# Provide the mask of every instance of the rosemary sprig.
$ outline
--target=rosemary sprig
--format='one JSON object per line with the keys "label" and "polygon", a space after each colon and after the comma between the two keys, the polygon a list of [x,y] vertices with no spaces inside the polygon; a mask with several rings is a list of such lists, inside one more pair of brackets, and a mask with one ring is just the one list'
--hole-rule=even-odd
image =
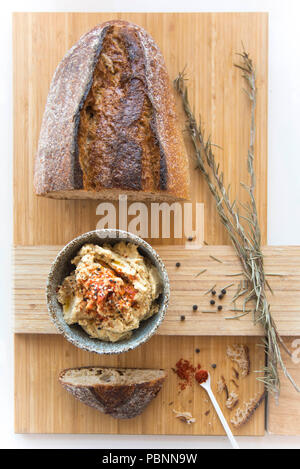
{"label": "rosemary sprig", "polygon": [[[278,397],[280,390],[280,381],[278,369],[281,367],[285,375],[290,381],[296,390],[300,392],[299,388],[289,373],[283,361],[279,343],[290,356],[289,351],[281,339],[271,313],[271,309],[266,296],[266,282],[261,243],[261,235],[255,196],[254,148],[255,138],[256,79],[254,63],[244,49],[240,55],[242,63],[234,65],[243,71],[242,75],[246,84],[245,91],[249,99],[251,111],[250,124],[250,141],[247,159],[247,164],[250,181],[249,185],[241,183],[248,194],[249,200],[246,204],[230,200],[229,192],[230,186],[226,189],[224,182],[224,176],[215,160],[212,149],[213,145],[210,138],[205,139],[201,120],[197,123],[188,99],[188,89],[185,83],[184,71],[174,81],[174,86],[182,101],[183,107],[187,120],[187,131],[191,139],[197,163],[197,167],[202,174],[215,200],[217,212],[228,233],[242,266],[243,274],[248,281],[250,292],[244,300],[243,309],[249,301],[254,300],[255,306],[253,313],[254,322],[263,325],[265,332],[265,343],[268,359],[267,366],[262,370],[263,376],[258,379],[264,382],[266,388]],[[245,213],[241,214],[239,206]],[[241,275],[237,273],[230,276]]]}

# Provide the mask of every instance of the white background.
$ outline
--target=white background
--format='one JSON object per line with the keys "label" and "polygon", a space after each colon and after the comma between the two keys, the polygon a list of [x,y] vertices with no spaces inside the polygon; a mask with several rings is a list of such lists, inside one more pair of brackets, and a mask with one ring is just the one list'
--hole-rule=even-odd
{"label": "white background", "polygon": [[[226,438],[220,437],[107,436],[99,435],[13,435],[13,340],[11,331],[11,306],[10,295],[11,285],[10,250],[12,242],[12,79],[11,11],[269,11],[269,145],[268,194],[268,244],[300,244],[300,222],[299,217],[300,183],[299,179],[300,169],[299,145],[300,131],[299,119],[300,103],[300,29],[299,25],[300,11],[300,0],[172,0],[116,1],[110,0],[27,1],[4,1],[1,5],[0,32],[1,56],[1,72],[0,101],[1,123],[0,190],[2,211],[0,237],[1,260],[0,265],[0,280],[2,313],[0,339],[0,448],[42,448],[46,447],[79,448],[178,448],[182,447],[215,448],[229,448]],[[300,437],[281,437],[268,435],[262,438],[246,437],[239,438],[240,447],[262,448],[267,447],[300,447]]]}

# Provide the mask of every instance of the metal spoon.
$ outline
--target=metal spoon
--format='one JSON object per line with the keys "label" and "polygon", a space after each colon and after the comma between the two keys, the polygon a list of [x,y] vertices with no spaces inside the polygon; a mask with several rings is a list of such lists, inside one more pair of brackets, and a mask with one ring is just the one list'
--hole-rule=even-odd
{"label": "metal spoon", "polygon": [[239,447],[236,440],[233,435],[229,426],[220,408],[212,391],[211,386],[210,374],[208,372],[208,377],[206,381],[200,384],[206,391],[207,392],[216,411],[224,429],[230,441],[233,448],[235,449],[239,449]]}

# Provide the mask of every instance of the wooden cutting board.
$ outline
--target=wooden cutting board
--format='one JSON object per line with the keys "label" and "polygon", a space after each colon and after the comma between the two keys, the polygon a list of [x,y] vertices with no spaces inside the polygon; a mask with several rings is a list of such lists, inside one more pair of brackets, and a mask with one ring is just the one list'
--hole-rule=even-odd
{"label": "wooden cutting board", "polygon": [[[38,198],[34,195],[32,183],[33,167],[41,121],[49,86],[55,68],[67,50],[87,31],[97,24],[110,19],[126,19],[145,27],[161,47],[171,79],[186,66],[190,82],[190,98],[196,114],[201,113],[207,132],[224,150],[215,150],[227,182],[231,183],[232,196],[244,201],[246,196],[239,181],[247,181],[246,157],[249,140],[248,118],[249,109],[246,97],[241,91],[243,84],[239,71],[233,67],[242,41],[257,65],[258,98],[257,111],[256,169],[258,184],[256,193],[263,240],[266,243],[267,197],[267,68],[268,46],[268,15],[263,13],[178,14],[116,13],[17,13],[13,15],[14,93],[14,244],[20,246],[62,245],[83,232],[94,229],[98,220],[96,216],[97,201],[63,201]],[[113,364],[167,367],[169,371],[179,356],[196,360],[194,350],[197,343],[201,351],[199,358],[203,367],[217,361],[216,378],[221,369],[226,379],[230,378],[231,364],[224,359],[227,344],[242,340],[238,337],[187,337],[155,336],[146,344],[136,350],[118,357],[100,357],[77,350],[61,337],[52,335],[15,334],[16,432],[56,432],[216,434],[222,433],[218,421],[203,418],[208,407],[201,389],[187,390],[185,395],[177,396],[175,377],[171,372],[162,393],[141,418],[128,422],[117,422],[78,403],[58,387],[56,380],[59,369],[73,365],[88,364]],[[218,220],[213,201],[205,184],[191,163],[192,200],[204,203],[204,236],[207,243],[222,245],[229,244],[227,236]],[[240,430],[240,434],[262,435],[264,431],[264,410],[263,405],[248,424]],[[188,426],[176,421],[168,404],[173,400],[178,410],[190,410],[196,414],[197,424]],[[257,338],[248,337],[243,339],[249,345],[255,366],[260,367],[263,360],[263,348],[254,349]],[[241,386],[241,398],[246,400],[259,384],[252,373]],[[178,239],[149,240],[156,245],[178,244]],[[182,117],[179,105],[178,113]]]}
{"label": "wooden cutting board", "polygon": [[[300,401],[299,393],[297,393],[282,373],[280,373],[281,387],[280,398],[278,402],[271,396],[269,396],[268,408],[267,411],[268,415],[267,428],[269,433],[280,435],[300,435]],[[300,338],[299,335],[296,337],[286,337],[285,342],[292,354],[289,358],[283,350],[282,351],[286,365],[290,373],[299,386],[300,380]]]}
{"label": "wooden cutting board", "polygon": [[[265,333],[262,327],[253,324],[253,316],[250,312],[237,320],[228,319],[240,314],[243,307],[243,297],[240,297],[233,305],[232,300],[242,282],[243,276],[235,275],[241,272],[241,266],[233,248],[229,246],[206,246],[196,249],[192,249],[182,246],[157,246],[156,250],[164,261],[169,275],[171,292],[170,302],[166,316],[157,333],[161,335],[229,335],[261,336]],[[14,253],[14,291],[15,313],[14,330],[18,333],[58,333],[48,314],[45,295],[46,280],[53,260],[62,246],[16,246]],[[290,247],[265,247],[263,251],[265,267],[273,294],[267,293],[272,306],[272,313],[281,335],[300,335],[300,246]],[[215,285],[218,292],[228,285],[227,292],[221,302],[217,300],[214,306],[210,305],[211,295],[206,293]],[[247,303],[247,309],[254,310],[254,304]],[[217,304],[222,304],[222,311],[217,311]],[[198,307],[196,312],[192,307],[195,303]],[[185,321],[180,321],[181,315],[185,315]],[[180,261],[180,267],[176,267],[176,261]],[[214,258],[210,257],[210,253],[214,253]],[[241,311],[234,312],[234,308]],[[202,274],[196,275],[205,270]]]}
{"label": "wooden cutting board", "polygon": [[[119,356],[100,356],[76,349],[60,336],[54,335],[17,335],[17,339],[15,352],[17,357],[22,356],[22,360],[18,359],[16,365],[16,376],[20,374],[23,378],[16,381],[16,400],[15,425],[18,432],[25,433],[87,433],[152,434],[213,435],[223,435],[224,432],[216,414],[203,389],[196,383],[180,392],[178,377],[171,370],[182,356],[192,362],[195,366],[199,364],[210,371],[214,391],[227,419],[230,419],[234,411],[229,411],[225,406],[225,393],[217,394],[217,382],[223,375],[230,390],[238,392],[242,399],[248,399],[264,388],[252,375],[236,380],[239,389],[229,380],[234,377],[231,360],[226,357],[226,348],[234,342],[244,343],[249,346],[252,370],[261,369],[264,364],[264,354],[258,338],[244,337],[188,337],[154,336],[142,347]],[[99,364],[108,366],[157,367],[167,369],[168,377],[160,393],[141,416],[127,421],[119,421],[95,411],[78,401],[60,386],[57,377],[61,369],[68,367]],[[232,432],[237,435],[264,435],[264,405],[260,406],[254,417],[244,426]],[[176,419],[173,409],[177,411],[189,411],[196,419],[196,423],[188,425]],[[25,362],[27,379],[23,379]],[[211,364],[217,364],[216,369],[211,368]],[[200,353],[195,352],[196,348],[200,348]]]}

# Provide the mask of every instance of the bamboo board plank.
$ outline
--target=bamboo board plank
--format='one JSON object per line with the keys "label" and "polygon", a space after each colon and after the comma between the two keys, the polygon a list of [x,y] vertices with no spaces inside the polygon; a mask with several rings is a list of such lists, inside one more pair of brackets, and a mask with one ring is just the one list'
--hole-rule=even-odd
{"label": "bamboo board plank", "polygon": [[[226,380],[231,391],[237,389],[229,382],[233,374],[231,360],[225,356],[226,347],[233,343],[244,343],[249,345],[252,370],[261,369],[264,363],[264,353],[262,347],[257,346],[257,338],[231,337],[167,337],[155,336],[147,343],[135,350],[119,356],[99,356],[76,349],[59,336],[19,335],[15,347],[16,356],[22,356],[24,361],[18,360],[16,364],[16,389],[15,432],[20,433],[70,433],[167,434],[198,435],[224,435],[223,429],[203,389],[195,383],[179,393],[178,379],[171,369],[181,357],[190,360],[195,366],[199,363],[211,373],[213,390],[216,391],[217,382],[222,374]],[[59,385],[57,377],[62,368],[85,365],[151,367],[162,367],[168,371],[168,377],[160,393],[141,416],[125,421],[119,421],[88,407],[76,400]],[[250,421],[238,430],[234,430],[235,435],[264,435],[264,403]],[[263,389],[253,373],[247,377],[238,379],[240,400],[249,398]],[[189,411],[196,419],[196,423],[188,425],[175,418],[173,411]],[[230,420],[231,412],[225,406],[225,395],[215,394],[226,417]],[[195,353],[195,347],[200,347],[200,353]],[[21,368],[26,363],[26,374]],[[216,369],[210,368],[212,363],[217,365]]]}
{"label": "bamboo board plank", "polygon": [[[268,421],[267,428],[269,433],[280,435],[300,435],[300,412],[299,395],[288,380],[284,376],[282,372],[280,372],[281,386],[280,397],[278,403],[276,403],[275,398],[269,395],[268,414]],[[288,357],[286,353],[282,350],[282,352],[288,370],[291,375],[299,387],[300,385],[300,336],[296,337],[285,337],[284,341],[292,353],[292,357]]]}
{"label": "bamboo board plank", "polygon": [[[170,304],[165,318],[157,333],[161,335],[237,335],[260,336],[264,334],[262,328],[254,326],[252,314],[244,316],[237,320],[228,320],[224,318],[234,316],[232,299],[236,292],[239,283],[243,277],[230,275],[241,272],[239,261],[233,249],[229,246],[205,246],[199,249],[185,249],[181,246],[158,246],[157,250],[165,263],[170,278],[171,290]],[[14,294],[15,309],[14,333],[37,333],[50,334],[58,332],[48,316],[45,295],[45,286],[51,263],[62,246],[37,246],[33,247],[17,246],[15,250],[14,281]],[[279,331],[283,335],[300,335],[300,247],[293,246],[289,247],[264,247],[266,273],[271,274],[283,274],[283,276],[268,276],[274,295],[268,295],[272,305],[272,312]],[[217,309],[209,304],[210,295],[204,295],[215,283],[218,290],[234,282],[223,299],[215,304],[222,304],[223,308],[221,312],[213,313]],[[240,310],[243,306],[243,296],[236,303],[236,308]],[[223,263],[219,263],[210,257],[211,253]],[[202,269],[208,269],[202,275],[195,277]],[[198,311],[193,311],[192,306],[198,304]],[[186,321],[180,321],[180,315],[185,315]],[[181,264],[178,269],[175,265],[177,260]],[[200,312],[209,310],[212,314]],[[249,303],[246,308],[254,307]]]}

